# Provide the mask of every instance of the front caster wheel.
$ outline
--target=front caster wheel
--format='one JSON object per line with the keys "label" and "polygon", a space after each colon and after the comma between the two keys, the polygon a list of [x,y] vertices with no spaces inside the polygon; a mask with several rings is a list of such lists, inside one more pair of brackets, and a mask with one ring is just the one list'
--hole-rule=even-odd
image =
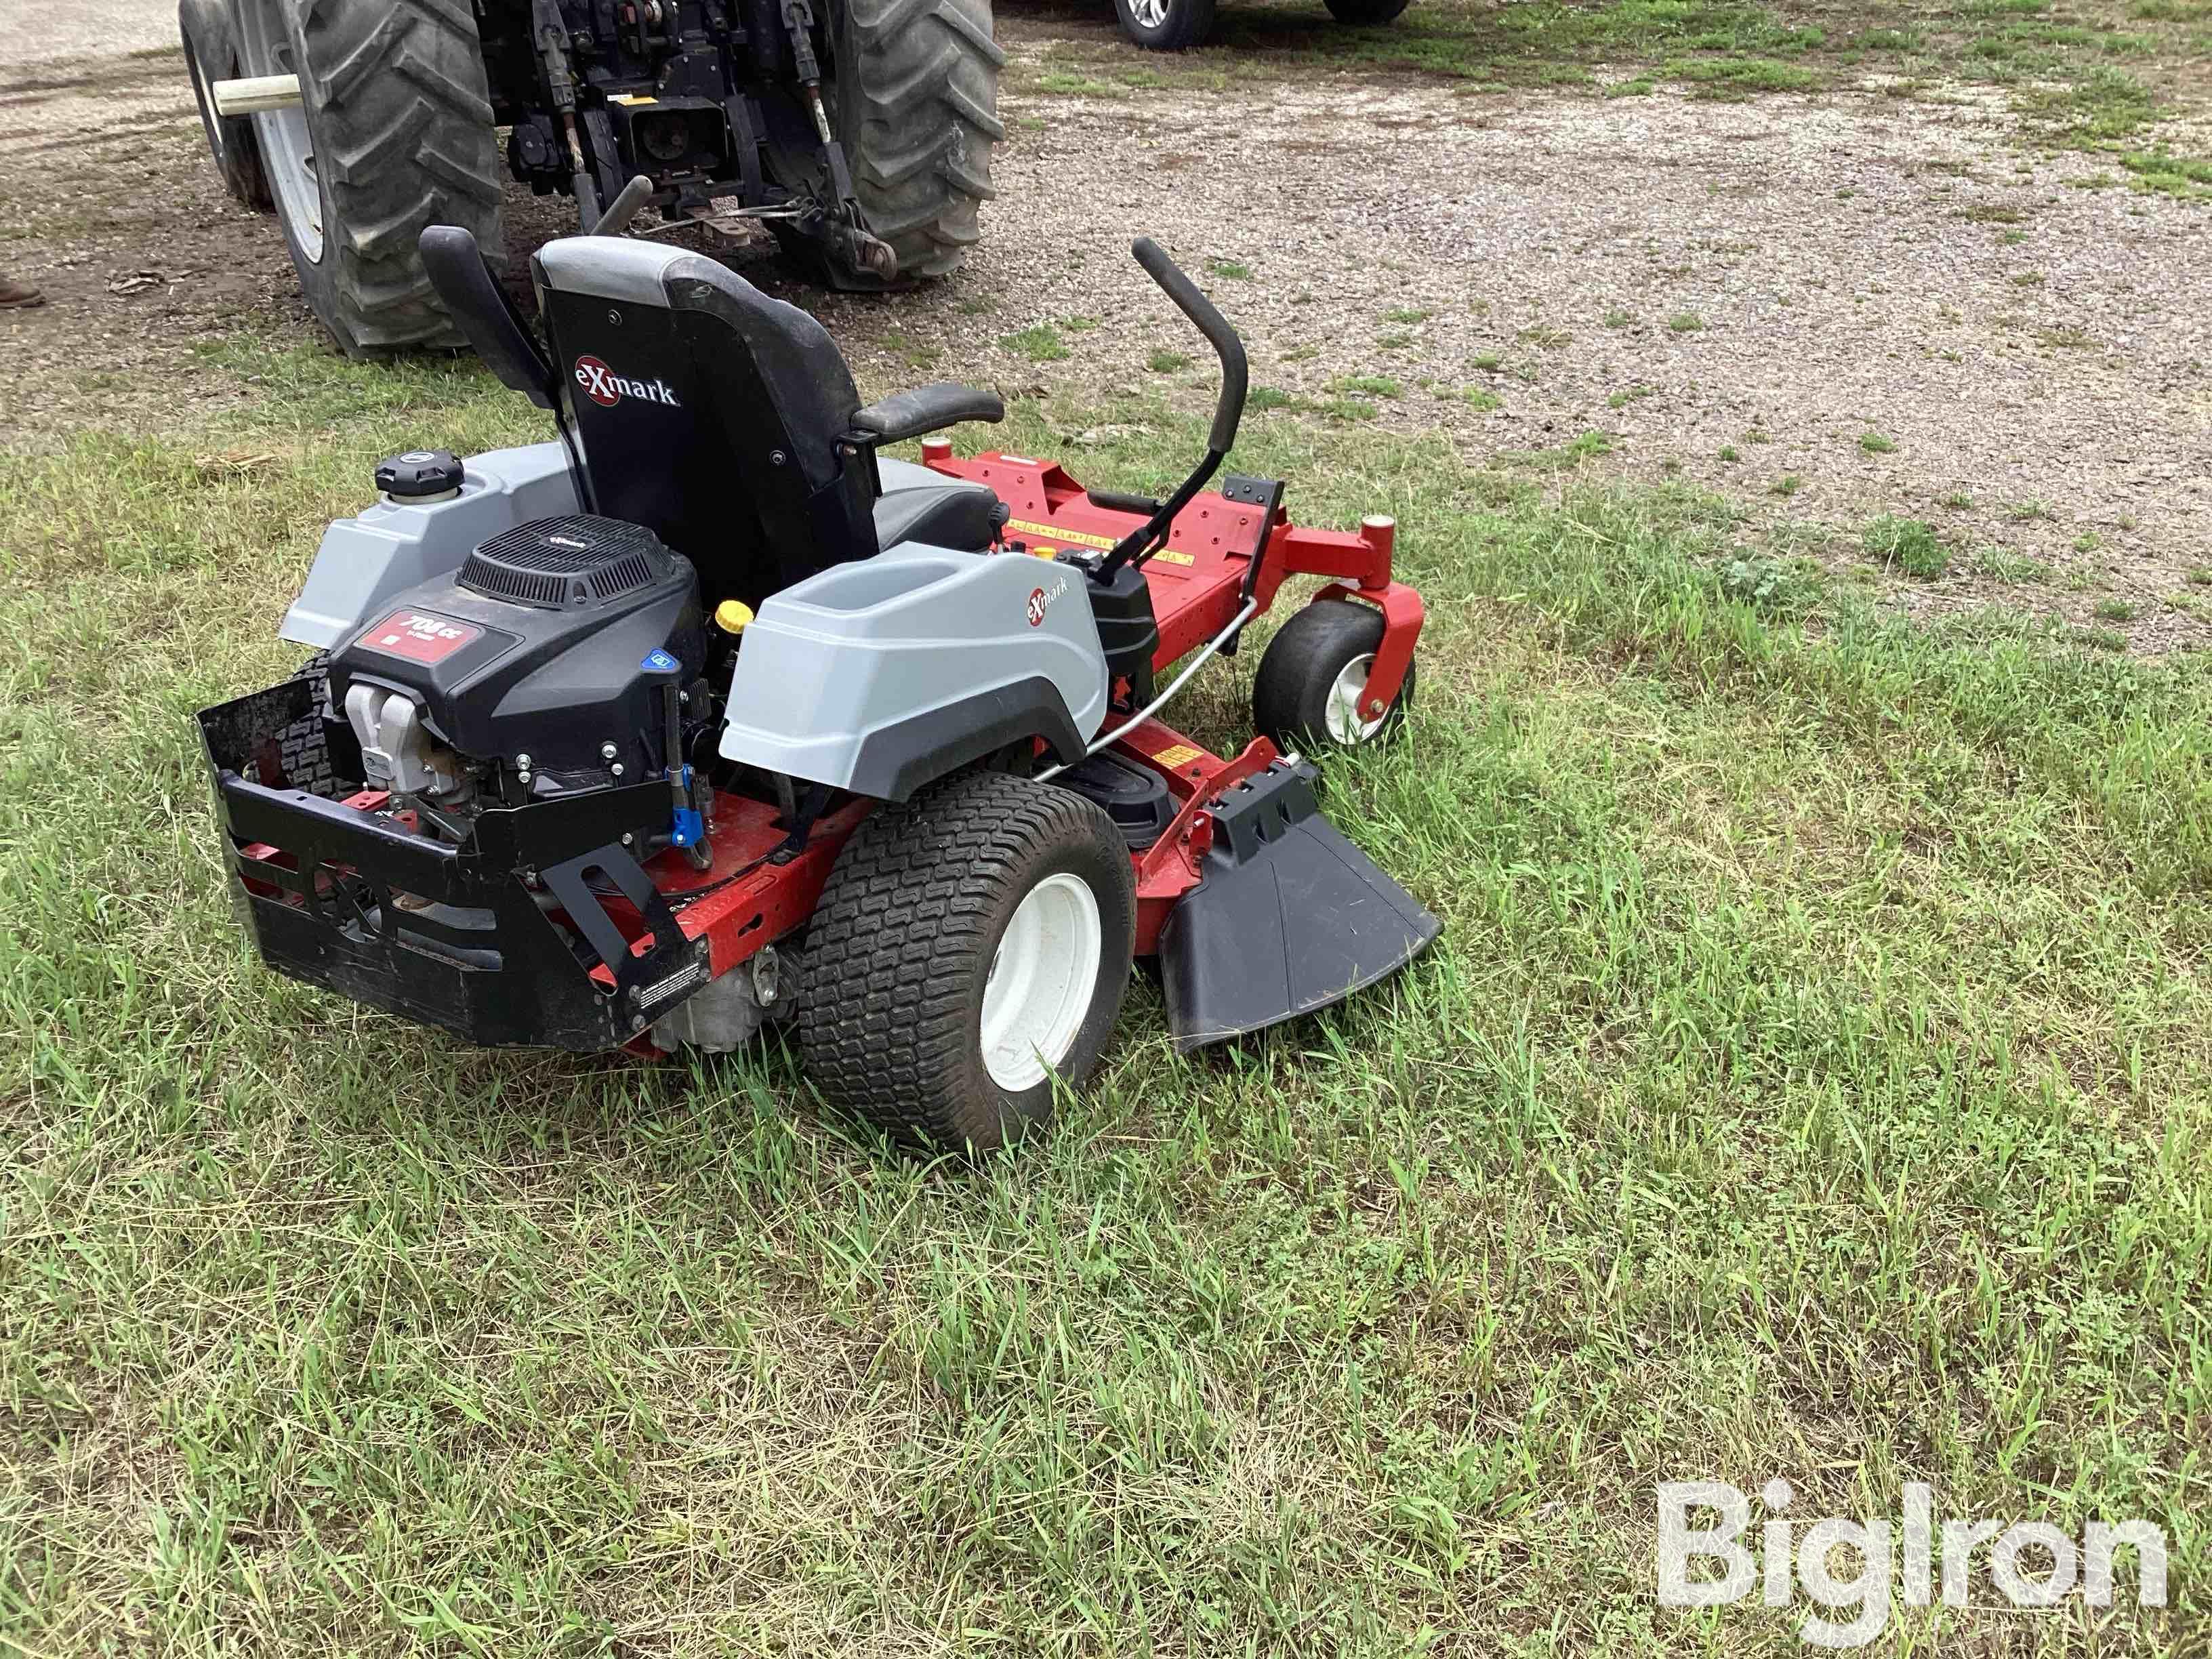
{"label": "front caster wheel", "polygon": [[1253,696],[1255,727],[1285,751],[1312,753],[1325,748],[1348,748],[1389,738],[1402,723],[1414,692],[1415,666],[1409,661],[1400,690],[1389,707],[1377,714],[1361,710],[1358,701],[1384,633],[1384,617],[1372,607],[1344,599],[1322,599],[1310,605],[1284,624],[1270,641],[1255,677]]}
{"label": "front caster wheel", "polygon": [[1049,1119],[1055,1083],[1078,1087],[1091,1072],[1117,1017],[1129,973],[1135,918],[1133,878],[1126,843],[1101,808],[1066,790],[1004,774],[976,773],[953,779],[869,816],[841,854],[810,927],[799,1030],[808,1073],[824,1097],[910,1144],[981,1152],[993,1149]]}

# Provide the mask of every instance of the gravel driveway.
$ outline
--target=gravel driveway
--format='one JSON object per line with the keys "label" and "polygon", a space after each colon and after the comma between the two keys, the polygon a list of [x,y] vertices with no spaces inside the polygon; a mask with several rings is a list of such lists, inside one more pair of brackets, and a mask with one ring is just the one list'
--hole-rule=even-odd
{"label": "gravel driveway", "polygon": [[[738,264],[826,316],[872,386],[927,374],[1065,389],[1106,404],[1119,387],[1165,385],[1195,408],[1208,399],[1200,364],[1162,377],[1146,364],[1155,347],[1188,345],[1124,251],[1133,233],[1158,234],[1204,279],[1253,340],[1255,384],[1410,433],[1443,429],[1476,462],[1607,434],[1575,476],[1686,477],[1729,492],[1785,545],[1853,564],[1863,521],[1884,512],[1929,520],[1952,554],[1950,575],[1902,591],[1908,604],[1936,610],[1994,597],[2111,627],[2151,651],[2212,637],[2196,615],[2191,571],[2212,563],[2205,465],[2212,451],[2212,262],[2203,258],[2212,210],[2105,185],[2095,159],[2021,148],[2002,107],[1846,94],[1731,104],[1554,93],[1472,95],[1451,82],[1350,74],[1297,89],[1270,82],[1112,99],[1012,92],[986,243],[951,283],[886,301],[823,297],[790,285],[763,249],[740,250]],[[207,165],[176,56],[51,64],[0,100],[0,136],[20,158],[17,180],[0,187],[0,258],[47,284],[53,305],[0,319],[19,389],[0,418],[21,439],[87,423],[173,420],[180,386],[204,409],[254,395],[191,356],[192,343],[246,329],[314,339],[274,226],[227,205]],[[1000,339],[1074,314],[1107,325],[1063,334],[1066,359],[1036,363]],[[136,46],[167,41],[167,10],[112,3],[91,14]],[[557,204],[512,201],[518,246],[565,228]],[[1006,21],[1018,67],[1048,48],[1055,27]]]}
{"label": "gravel driveway", "polygon": [[10,66],[6,80],[14,81],[15,70],[46,61],[167,47],[176,45],[177,8],[173,0],[73,0],[67,5],[37,5],[27,0],[12,0],[0,9],[0,64]]}
{"label": "gravel driveway", "polygon": [[[1805,544],[1848,557],[1864,520],[1883,512],[1929,520],[1954,552],[1955,583],[1917,587],[1914,602],[1936,607],[1989,594],[1991,577],[2047,564],[2015,599],[2081,616],[2117,596],[2143,609],[2128,631],[2144,647],[2199,637],[2197,620],[2158,601],[2191,592],[2190,570],[2212,564],[2212,262],[2203,258],[2212,210],[2101,185],[2094,158],[2019,149],[2001,110],[1849,96],[1714,105],[1671,96],[1468,98],[1444,86],[1308,88],[1294,102],[1261,94],[1185,95],[1150,106],[1045,99],[1051,119],[1009,156],[988,282],[1010,329],[1064,312],[1158,313],[1139,274],[1115,256],[1133,231],[1152,229],[1188,260],[1229,260],[1251,275],[1208,283],[1256,343],[1255,380],[1321,403],[1357,380],[1397,384],[1397,396],[1362,394],[1388,426],[1453,431],[1470,457],[1554,448],[1592,430],[1610,439],[1601,468],[1655,478],[1678,472],[1739,496],[1768,523],[1805,527]],[[1139,370],[1157,331],[1084,334],[1054,379],[1104,362]],[[1108,256],[1070,270],[1063,250],[1103,244]]]}

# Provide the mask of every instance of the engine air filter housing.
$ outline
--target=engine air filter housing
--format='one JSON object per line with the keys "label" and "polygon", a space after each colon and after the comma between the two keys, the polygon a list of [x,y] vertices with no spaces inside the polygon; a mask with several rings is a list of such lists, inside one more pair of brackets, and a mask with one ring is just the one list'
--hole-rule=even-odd
{"label": "engine air filter housing", "polygon": [[456,579],[458,586],[488,597],[547,610],[596,609],[665,579],[675,569],[675,556],[650,530],[633,523],[592,515],[579,514],[531,521],[482,544],[465,560]]}

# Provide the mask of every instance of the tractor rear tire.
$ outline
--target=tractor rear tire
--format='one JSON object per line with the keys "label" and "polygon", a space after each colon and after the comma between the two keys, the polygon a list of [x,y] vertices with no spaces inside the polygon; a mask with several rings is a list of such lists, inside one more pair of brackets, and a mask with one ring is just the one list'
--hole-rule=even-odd
{"label": "tractor rear tire", "polygon": [[980,239],[979,205],[996,196],[990,182],[990,153],[1006,131],[996,112],[997,82],[1006,52],[994,40],[990,0],[843,0],[836,59],[836,131],[845,150],[854,192],[873,234],[892,247],[899,267],[891,283],[856,268],[826,247],[822,251],[833,285],[848,289],[877,289],[948,274]]}
{"label": "tractor rear tire", "polygon": [[988,1152],[1049,1120],[1056,1089],[1082,1085],[1113,1030],[1129,976],[1135,924],[1134,879],[1126,842],[1102,808],[1067,790],[1008,774],[972,771],[869,815],[842,851],[809,927],[798,1018],[807,1074],[829,1103],[862,1115],[906,1144],[970,1153]]}
{"label": "tractor rear tire", "polygon": [[1335,21],[1348,25],[1378,25],[1395,21],[1407,8],[1411,0],[1324,0]]}
{"label": "tractor rear tire", "polygon": [[262,167],[251,117],[222,118],[216,113],[210,88],[213,82],[235,77],[240,73],[235,33],[220,0],[179,0],[179,35],[196,101],[210,155],[230,196],[258,213],[273,211],[274,200]]}
{"label": "tractor rear tire", "polygon": [[500,257],[501,165],[479,38],[471,8],[451,0],[240,0],[240,49],[248,75],[298,74],[303,105],[253,117],[260,155],[306,299],[350,357],[466,343],[434,295],[416,243],[422,228],[434,223],[468,228],[489,257]]}

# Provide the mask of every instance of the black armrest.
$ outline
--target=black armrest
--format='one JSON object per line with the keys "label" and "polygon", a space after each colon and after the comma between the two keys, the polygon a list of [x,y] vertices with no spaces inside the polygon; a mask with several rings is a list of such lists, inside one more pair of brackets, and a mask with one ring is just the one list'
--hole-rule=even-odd
{"label": "black armrest", "polygon": [[978,420],[997,423],[1004,418],[1004,404],[996,393],[951,382],[938,382],[898,392],[860,409],[854,417],[854,428],[881,445],[920,436],[964,421]]}

